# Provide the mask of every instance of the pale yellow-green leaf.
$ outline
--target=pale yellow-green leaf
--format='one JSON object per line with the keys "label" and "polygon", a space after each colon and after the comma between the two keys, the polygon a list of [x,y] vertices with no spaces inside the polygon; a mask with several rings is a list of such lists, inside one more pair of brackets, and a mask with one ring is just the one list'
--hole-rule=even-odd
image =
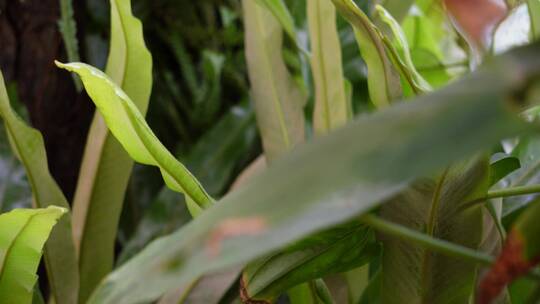
{"label": "pale yellow-green leaf", "polygon": [[402,97],[402,91],[399,74],[393,65],[387,53],[379,31],[362,11],[358,7],[352,0],[332,0],[340,14],[351,24],[354,29],[362,57],[366,63],[368,71],[368,86],[370,97],[375,106],[379,108],[387,107],[393,101]]}
{"label": "pale yellow-green leaf", "polygon": [[[45,209],[17,209],[0,215],[0,303],[11,304],[27,304],[32,303],[34,288],[38,278],[36,273],[42,254],[42,249],[53,227],[61,216],[68,212],[67,209],[54,206],[50,206]],[[69,303],[64,299],[60,299],[59,303]]]}
{"label": "pale yellow-green leaf", "polygon": [[297,144],[304,141],[304,119],[303,106],[305,102],[305,98],[289,73],[282,58],[283,29],[270,11],[253,0],[243,0],[244,19],[245,29],[245,43],[249,77],[251,85],[251,93],[255,107],[259,129],[261,134],[266,157],[269,163],[285,152],[289,151]]}
{"label": "pale yellow-green leaf", "polygon": [[82,63],[74,63],[64,64],[56,62],[59,67],[76,73],[80,76],[87,91],[99,110],[112,133],[119,141],[134,160],[142,164],[155,166],[159,168],[166,183],[173,190],[183,193],[188,197],[188,201],[191,201],[204,208],[209,206],[213,201],[195,178],[163,145],[151,130],[144,118],[130,98],[105,74],[92,66]]}
{"label": "pale yellow-green leaf", "polygon": [[348,121],[349,100],[346,93],[343,73],[341,47],[336,22],[336,15],[335,8],[331,2],[327,0],[307,0],[309,28],[311,43],[311,64],[315,87],[315,107],[313,120],[315,131],[320,134],[328,133],[331,130],[342,126]]}
{"label": "pale yellow-green leaf", "polygon": [[[114,260],[114,248],[117,228],[128,182],[134,163],[116,139],[109,132],[101,114],[96,111],[88,136],[73,206],[74,220],[74,234],[78,253],[81,272],[81,284],[80,301],[84,302],[89,294],[104,276],[111,271]],[[152,59],[143,39],[143,30],[141,22],[132,15],[130,0],[110,0],[111,12],[111,32],[110,49],[106,71],[113,81],[127,93],[144,116],[147,110],[152,84]]]}

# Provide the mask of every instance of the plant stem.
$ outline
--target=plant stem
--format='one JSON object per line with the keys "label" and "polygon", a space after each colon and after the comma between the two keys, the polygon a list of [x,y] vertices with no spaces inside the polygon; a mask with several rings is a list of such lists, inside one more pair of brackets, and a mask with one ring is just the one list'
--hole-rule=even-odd
{"label": "plant stem", "polygon": [[494,258],[490,256],[465,247],[454,244],[450,242],[430,237],[425,234],[416,231],[400,225],[389,222],[374,215],[369,214],[362,216],[361,221],[367,225],[381,232],[407,240],[434,251],[453,257],[459,258],[478,264],[489,266],[494,262]]}
{"label": "plant stem", "polygon": [[[495,257],[450,242],[434,238],[401,225],[395,224],[380,218],[372,214],[366,214],[361,217],[360,221],[376,230],[411,242],[438,253],[468,261],[472,263],[490,267],[495,261]],[[540,280],[540,272],[533,268],[526,276],[532,279]]]}
{"label": "plant stem", "polygon": [[503,189],[491,191],[486,195],[485,199],[497,198],[514,196],[525,195],[531,194],[540,193],[540,185],[536,184],[538,185],[533,185],[521,186]]}
{"label": "plant stem", "polygon": [[494,190],[488,192],[486,196],[470,201],[464,204],[464,208],[468,208],[476,205],[485,203],[488,199],[508,197],[533,194],[540,193],[540,184],[536,184],[534,185],[520,186],[503,189]]}

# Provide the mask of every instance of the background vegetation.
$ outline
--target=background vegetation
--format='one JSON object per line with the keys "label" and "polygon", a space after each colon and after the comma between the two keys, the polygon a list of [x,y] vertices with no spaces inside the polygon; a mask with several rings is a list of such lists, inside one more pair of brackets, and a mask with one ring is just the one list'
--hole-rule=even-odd
{"label": "background vegetation", "polygon": [[[537,303],[540,299],[537,264],[540,251],[537,240],[538,188],[537,83],[539,74],[540,5],[538,1],[452,0],[290,0],[170,0],[0,1],[0,63],[6,88],[0,87],[0,115],[4,119],[0,150],[0,303],[273,303]],[[37,283],[34,274],[43,250],[44,256]]]}

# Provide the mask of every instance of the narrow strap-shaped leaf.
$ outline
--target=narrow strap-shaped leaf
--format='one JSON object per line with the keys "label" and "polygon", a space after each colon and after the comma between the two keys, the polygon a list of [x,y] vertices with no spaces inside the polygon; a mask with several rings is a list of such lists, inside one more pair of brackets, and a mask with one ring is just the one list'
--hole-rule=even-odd
{"label": "narrow strap-shaped leaf", "polygon": [[58,67],[77,73],[81,78],[88,93],[103,116],[108,127],[132,158],[139,163],[156,166],[160,169],[164,179],[168,186],[175,191],[183,193],[201,208],[207,208],[213,201],[195,178],[163,145],[148,126],[144,118],[136,106],[121,88],[116,85],[107,75],[95,68],[83,63],[74,63],[64,64],[57,62]]}
{"label": "narrow strap-shaped leaf", "polygon": [[249,265],[244,272],[242,278],[243,295],[251,300],[272,302],[283,292],[299,284],[331,274],[347,271],[361,266],[378,253],[379,247],[372,243],[372,234],[370,229],[357,223],[352,223],[326,231],[303,240],[280,252]]}
{"label": "narrow strap-shaped leaf", "polygon": [[[13,110],[10,105],[6,91],[2,74],[0,72],[0,115],[4,122],[5,128],[13,150],[25,168],[27,177],[32,189],[34,200],[37,207],[44,208],[53,204],[69,210],[69,206],[65,197],[49,172],[45,147],[41,134],[36,130],[28,126]],[[79,286],[79,275],[75,248],[72,235],[71,216],[65,216],[57,224],[45,248],[45,259],[52,296],[58,304],[72,304],[77,302]]]}
{"label": "narrow strap-shaped leaf", "polygon": [[[10,212],[0,215],[0,303],[8,303],[27,304],[32,303],[34,291],[34,286],[38,278],[36,272],[41,258],[43,246],[56,222],[63,215],[68,212],[67,209],[54,206],[50,206],[45,209],[16,209]],[[61,300],[62,303],[68,303],[64,300]]]}
{"label": "narrow strap-shaped leaf", "polygon": [[303,106],[305,99],[285,66],[282,55],[282,40],[283,32],[282,28],[276,19],[269,11],[254,0],[242,0],[244,13],[246,54],[248,67],[249,77],[251,84],[251,92],[255,107],[259,129],[262,137],[264,150],[268,161],[272,161],[298,143],[304,141],[304,119]]}
{"label": "narrow strap-shaped leaf", "polygon": [[[114,258],[114,246],[118,224],[126,190],[133,165],[133,161],[114,137],[109,132],[101,114],[96,111],[88,136],[73,204],[74,224],[74,233],[79,259],[79,265],[81,273],[81,288],[79,300],[83,303],[97,284],[112,269]],[[111,10],[111,43],[106,72],[111,78],[132,100],[141,113],[146,113],[152,85],[152,58],[144,43],[142,23],[132,15],[130,0],[110,0]]]}
{"label": "narrow strap-shaped leaf", "polygon": [[[399,57],[397,58],[399,66],[402,66],[403,73],[404,73],[412,88],[415,93],[425,93],[431,91],[432,89],[430,85],[417,70],[413,62],[407,39],[399,23],[380,5],[376,5],[376,9],[382,21],[386,23],[392,31],[395,40],[395,44]],[[386,37],[382,39],[387,39]]]}
{"label": "narrow strap-shaped leaf", "polygon": [[[344,266],[341,253],[353,251],[360,255],[364,254],[362,249],[365,245],[367,231],[355,231],[355,234],[336,242],[325,243],[323,238],[331,235],[325,234],[319,243],[307,245],[294,250],[290,249],[248,264],[242,276],[242,293],[245,298],[258,301],[265,300],[270,301],[289,288],[301,283],[321,277],[329,273],[338,271],[337,262]],[[345,81],[343,74],[341,48],[336,23],[336,14],[334,5],[326,0],[307,0],[307,7],[311,45],[311,66],[316,89],[314,119],[314,129],[317,134],[325,134],[346,124],[349,117],[350,102],[345,90]],[[361,264],[362,259],[352,259]]]}
{"label": "narrow strap-shaped leaf", "polygon": [[315,86],[316,95],[314,115],[314,128],[317,133],[324,134],[335,128],[343,126],[347,122],[348,118],[349,101],[346,94],[343,73],[341,47],[337,30],[335,8],[332,3],[327,0],[308,0],[307,3],[309,26],[309,30],[311,42],[311,64]]}
{"label": "narrow strap-shaped leaf", "polygon": [[261,5],[267,8],[274,16],[278,21],[286,33],[294,42],[298,44],[297,40],[295,27],[294,20],[285,3],[283,0],[250,0],[255,1]]}
{"label": "narrow strap-shaped leaf", "polygon": [[298,148],[244,186],[233,192],[175,233],[155,241],[136,256],[107,277],[91,297],[89,303],[110,304],[137,303],[154,300],[167,291],[187,283],[206,273],[215,272],[265,256],[318,231],[335,226],[368,211],[405,188],[415,178],[432,174],[453,162],[491,145],[503,138],[530,132],[535,128],[523,122],[510,109],[507,96],[523,97],[514,93],[540,74],[540,63],[537,53],[540,46],[536,45],[499,59],[499,64],[492,68],[486,68],[435,93],[423,95],[417,99],[356,120],[347,126]]}
{"label": "narrow strap-shaped leaf", "polygon": [[406,17],[409,12],[411,7],[415,2],[414,0],[383,0],[382,2],[382,6],[384,6],[392,16],[394,16],[398,23],[400,22]]}
{"label": "narrow strap-shaped leaf", "polygon": [[527,0],[527,4],[528,6],[531,23],[531,30],[532,38],[535,40],[540,39],[540,0]]}
{"label": "narrow strap-shaped leaf", "polygon": [[399,74],[396,70],[387,54],[379,31],[372,23],[369,19],[358,7],[352,0],[332,0],[337,9],[344,18],[351,24],[354,29],[360,50],[363,58],[366,63],[368,71],[368,86],[371,99],[374,104],[379,108],[388,106],[392,101],[401,97],[402,93]]}

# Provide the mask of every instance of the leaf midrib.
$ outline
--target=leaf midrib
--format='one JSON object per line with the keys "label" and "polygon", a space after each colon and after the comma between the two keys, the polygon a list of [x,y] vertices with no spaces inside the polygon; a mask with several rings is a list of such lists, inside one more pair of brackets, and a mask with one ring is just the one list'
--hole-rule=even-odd
{"label": "leaf midrib", "polygon": [[4,273],[5,273],[4,269],[10,259],[12,252],[13,249],[16,242],[19,237],[29,225],[34,217],[38,215],[39,214],[31,214],[27,219],[25,223],[17,233],[15,237],[12,242],[11,241],[6,251],[5,258],[2,262],[2,264],[0,268],[0,283],[1,283],[4,277]]}
{"label": "leaf midrib", "polygon": [[326,63],[325,58],[326,59],[322,52],[323,48],[322,43],[322,37],[323,39],[322,31],[321,4],[320,0],[313,0],[316,4],[316,12],[315,16],[317,24],[316,29],[316,34],[318,37],[317,42],[318,54],[317,58],[319,62],[320,66],[322,86],[323,93],[324,121],[326,125],[325,131],[331,130],[332,126],[332,118],[330,114],[330,109],[329,100],[330,98],[328,90],[328,82],[325,63]]}
{"label": "leaf midrib", "polygon": [[[446,169],[441,176],[438,181],[434,192],[432,197],[432,201],[430,207],[428,222],[426,228],[426,234],[431,237],[435,236],[434,235],[436,223],[436,219],[438,216],[438,212],[440,208],[441,199],[441,195],[442,189],[448,174],[448,169]],[[429,304],[428,300],[426,297],[428,291],[430,290],[429,285],[429,271],[430,267],[429,264],[431,260],[432,256],[432,252],[424,248],[423,253],[421,276],[421,303]]]}
{"label": "leaf midrib", "polygon": [[[270,86],[273,98],[273,102],[276,112],[280,126],[280,131],[281,131],[284,142],[287,149],[291,146],[289,135],[287,129],[279,96],[275,83],[271,80]],[[264,55],[264,59],[263,60],[267,70],[270,71],[271,77],[273,80],[276,78],[272,66],[269,61],[269,53],[267,52],[266,41],[263,40],[262,44],[264,47],[262,48]],[[261,19],[262,18],[261,13],[262,9],[256,2],[257,10],[253,13],[257,15],[254,19],[259,33],[264,33],[264,27],[262,26]],[[280,29],[281,30],[281,25],[279,25]],[[274,16],[271,17],[275,18]]]}

